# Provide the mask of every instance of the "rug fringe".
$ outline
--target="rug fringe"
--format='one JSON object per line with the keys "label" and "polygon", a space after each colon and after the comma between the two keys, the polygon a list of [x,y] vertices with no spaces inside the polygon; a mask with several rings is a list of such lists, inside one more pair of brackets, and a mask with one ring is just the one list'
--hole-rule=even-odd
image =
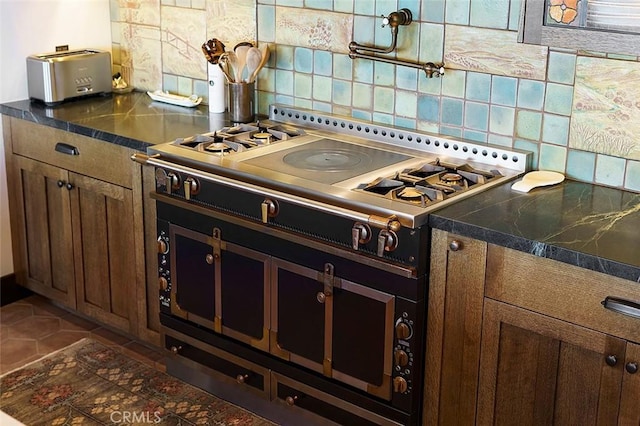
{"label": "rug fringe", "polygon": [[18,367],[8,372],[4,373],[0,375],[0,379],[19,370],[26,368],[47,358],[54,356],[60,352],[71,348],[77,345],[86,344],[93,342],[97,342],[95,340],[89,337],[85,337],[69,345],[47,354],[39,358],[28,363]]}

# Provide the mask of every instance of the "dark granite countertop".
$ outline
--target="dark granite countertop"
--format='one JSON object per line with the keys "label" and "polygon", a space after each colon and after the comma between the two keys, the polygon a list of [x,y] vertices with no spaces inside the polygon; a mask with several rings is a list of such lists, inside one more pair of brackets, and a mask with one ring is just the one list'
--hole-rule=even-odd
{"label": "dark granite countertop", "polygon": [[[556,186],[534,189],[529,194],[512,191],[510,182],[439,210],[431,215],[429,223],[432,227],[575,265],[640,283],[640,194],[573,181],[566,181]],[[128,94],[87,98],[51,107],[27,100],[0,104],[0,113],[91,137],[142,151],[151,145],[170,141],[183,137],[214,130],[228,124],[224,115],[210,115],[206,106],[188,108],[152,101],[145,92],[135,92]]]}
{"label": "dark granite countertop", "polygon": [[113,143],[145,152],[148,146],[174,140],[179,137],[183,137],[218,129],[222,121],[227,125],[225,114],[214,114],[210,117],[207,106],[200,105],[194,108],[183,107],[154,101],[144,92],[134,92],[127,94],[118,94],[85,98],[63,103],[54,107],[46,107],[43,103],[24,100],[0,104],[0,113]]}
{"label": "dark granite countertop", "polygon": [[439,210],[430,216],[429,225],[435,228],[470,237],[615,276],[640,283],[640,194],[569,180],[558,185],[533,189],[528,194],[511,190],[512,181]]}

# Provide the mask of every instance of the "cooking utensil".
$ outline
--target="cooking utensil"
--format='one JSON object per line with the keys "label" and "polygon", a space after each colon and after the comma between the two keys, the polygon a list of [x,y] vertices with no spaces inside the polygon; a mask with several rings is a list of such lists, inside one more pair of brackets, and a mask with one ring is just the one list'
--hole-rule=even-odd
{"label": "cooking utensil", "polygon": [[247,51],[246,60],[246,65],[248,77],[247,76],[246,82],[251,83],[255,81],[255,77],[254,74],[260,65],[262,58],[262,54],[260,50],[256,47],[252,47]]}
{"label": "cooking utensil", "polygon": [[566,177],[562,174],[557,172],[547,171],[533,171],[525,175],[522,180],[514,183],[511,188],[514,190],[522,192],[529,192],[531,189],[542,186],[546,186],[556,184],[562,182]]}
{"label": "cooking utensil", "polygon": [[270,55],[270,49],[268,44],[263,44],[259,49],[261,53],[261,60],[258,66],[249,78],[249,81],[255,81],[256,78],[258,73],[264,66],[268,60]]}
{"label": "cooking utensil", "polygon": [[237,67],[234,68],[235,74],[235,82],[242,82],[243,80],[242,75],[243,77],[244,69],[246,64],[247,54],[249,49],[254,46],[244,45],[240,45],[233,49],[237,58]]}
{"label": "cooking utensil", "polygon": [[208,62],[215,64],[217,63],[221,54],[225,52],[225,45],[219,40],[214,38],[209,40],[202,45],[202,50]]}

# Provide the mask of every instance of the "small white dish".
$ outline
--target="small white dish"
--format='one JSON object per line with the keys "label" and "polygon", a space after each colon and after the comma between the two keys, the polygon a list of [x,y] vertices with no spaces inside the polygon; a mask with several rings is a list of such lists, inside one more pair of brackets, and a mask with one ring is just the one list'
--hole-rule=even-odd
{"label": "small white dish", "polygon": [[547,171],[534,171],[526,174],[523,179],[514,183],[511,188],[514,190],[521,192],[528,192],[532,189],[537,187],[544,186],[553,185],[564,181],[565,177],[563,174],[557,172]]}
{"label": "small white dish", "polygon": [[168,92],[164,92],[160,90],[157,90],[153,92],[148,91],[147,94],[155,101],[157,101],[185,107],[194,107],[198,105],[202,102],[202,98],[195,95],[192,95],[188,97],[179,95],[172,94]]}

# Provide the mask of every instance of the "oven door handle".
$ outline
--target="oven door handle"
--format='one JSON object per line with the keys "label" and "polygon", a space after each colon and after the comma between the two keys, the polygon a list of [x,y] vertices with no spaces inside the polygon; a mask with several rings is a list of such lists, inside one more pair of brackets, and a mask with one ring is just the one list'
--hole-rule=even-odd
{"label": "oven door handle", "polygon": [[143,165],[149,165],[174,170],[202,179],[216,182],[237,189],[257,194],[270,196],[294,204],[313,208],[317,210],[347,218],[359,222],[364,222],[370,224],[371,226],[384,228],[395,227],[398,222],[398,218],[394,216],[383,220],[378,216],[370,215],[300,197],[272,190],[241,181],[210,173],[204,173],[195,169],[161,159],[160,154],[154,154],[150,156],[142,153],[136,153],[131,156],[132,160]]}

